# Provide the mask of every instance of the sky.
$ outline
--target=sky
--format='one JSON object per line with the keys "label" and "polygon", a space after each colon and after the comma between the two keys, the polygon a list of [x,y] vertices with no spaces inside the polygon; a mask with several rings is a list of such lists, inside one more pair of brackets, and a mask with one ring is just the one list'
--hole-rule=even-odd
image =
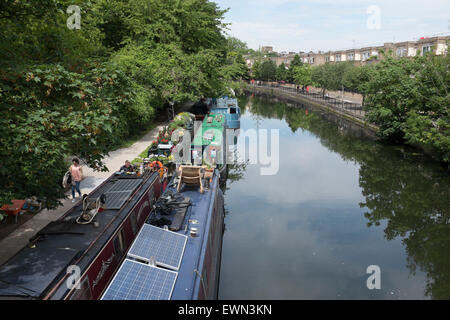
{"label": "sky", "polygon": [[276,52],[289,51],[300,52],[338,50],[364,47],[375,45],[381,45],[386,42],[414,41],[424,36],[443,35],[450,35],[450,0],[309,0],[213,0],[223,9],[230,8],[225,17],[225,22],[230,23],[228,33],[247,43],[250,48],[257,49],[262,45],[273,46]]}

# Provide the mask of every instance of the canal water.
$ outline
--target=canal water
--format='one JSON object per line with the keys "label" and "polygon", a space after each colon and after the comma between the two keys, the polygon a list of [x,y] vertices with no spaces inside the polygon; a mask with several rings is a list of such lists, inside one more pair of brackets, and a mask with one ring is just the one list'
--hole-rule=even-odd
{"label": "canal water", "polygon": [[[278,174],[264,177],[260,173],[261,165],[242,164],[230,166],[225,195],[226,214],[223,245],[219,299],[450,299],[450,216],[449,211],[450,179],[441,166],[416,150],[405,147],[383,145],[375,140],[372,134],[347,121],[308,106],[288,103],[271,97],[246,95],[238,99],[243,113],[241,120],[241,134],[238,139],[243,139],[242,131],[252,128],[279,130],[280,140],[280,166]],[[373,272],[367,273],[368,266],[379,266],[381,289],[369,290],[367,283]],[[372,277],[368,283],[376,284]]]}

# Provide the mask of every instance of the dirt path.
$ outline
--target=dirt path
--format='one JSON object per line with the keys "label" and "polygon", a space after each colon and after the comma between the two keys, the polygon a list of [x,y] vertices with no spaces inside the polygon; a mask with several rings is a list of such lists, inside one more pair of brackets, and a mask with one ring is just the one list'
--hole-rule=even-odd
{"label": "dirt path", "polygon": [[[28,240],[49,223],[56,220],[64,214],[69,209],[74,205],[71,199],[65,199],[62,206],[54,210],[44,210],[27,221],[22,224],[7,236],[0,241],[0,265],[4,263],[28,243]],[[104,162],[109,170],[109,172],[95,172],[91,169],[85,166],[83,168],[84,178],[80,186],[83,194],[88,193],[94,189],[122,166],[126,160],[133,160],[150,145],[157,135],[162,126],[158,126],[149,132],[142,138],[130,147],[121,149],[111,152],[109,156],[104,158]]]}

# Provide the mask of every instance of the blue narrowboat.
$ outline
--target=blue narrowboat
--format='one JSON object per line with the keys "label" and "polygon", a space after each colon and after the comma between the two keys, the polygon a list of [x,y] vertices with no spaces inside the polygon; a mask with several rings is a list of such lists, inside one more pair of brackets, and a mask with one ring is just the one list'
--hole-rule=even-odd
{"label": "blue narrowboat", "polygon": [[241,113],[240,108],[238,105],[238,100],[226,97],[223,97],[219,99],[218,98],[216,104],[214,104],[209,114],[217,115],[218,114],[225,115],[226,119],[226,129],[240,129],[240,119]]}
{"label": "blue narrowboat", "polygon": [[216,168],[211,176],[204,176],[202,187],[182,185],[178,192],[179,177],[175,176],[171,183],[156,204],[152,213],[140,231],[129,251],[125,260],[103,294],[101,300],[209,300],[218,298],[218,294],[223,234],[224,230],[224,197],[219,185],[219,172]]}

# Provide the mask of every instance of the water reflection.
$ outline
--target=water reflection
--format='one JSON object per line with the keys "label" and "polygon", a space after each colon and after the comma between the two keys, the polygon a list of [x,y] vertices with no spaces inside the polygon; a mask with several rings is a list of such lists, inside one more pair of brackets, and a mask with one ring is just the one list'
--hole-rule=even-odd
{"label": "water reflection", "polygon": [[[245,113],[241,122],[244,129],[258,126],[281,129],[280,151],[282,168],[276,177],[260,177],[258,167],[250,166],[236,172],[236,178],[226,197],[226,203],[231,215],[227,219],[227,231],[225,235],[220,296],[226,299],[340,299],[409,299],[421,298],[450,299],[450,219],[449,214],[450,180],[440,165],[409,148],[383,145],[374,141],[373,135],[347,121],[308,106],[288,105],[283,101],[262,96],[246,97],[239,100]],[[380,265],[382,272],[382,291],[369,291],[365,286],[365,268],[372,264]]]}

